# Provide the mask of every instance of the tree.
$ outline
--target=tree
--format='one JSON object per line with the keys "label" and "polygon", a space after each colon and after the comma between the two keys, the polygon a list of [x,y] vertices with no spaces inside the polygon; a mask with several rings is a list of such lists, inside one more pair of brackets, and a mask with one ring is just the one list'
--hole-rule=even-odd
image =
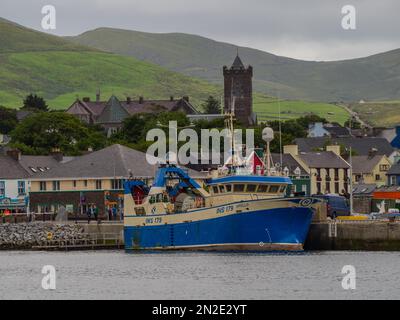
{"label": "tree", "polygon": [[212,96],[209,96],[208,98],[202,105],[205,114],[221,114],[221,105],[220,101],[216,99]]}
{"label": "tree", "polygon": [[344,127],[351,129],[361,129],[361,125],[355,118],[351,118],[349,119],[344,123]]}
{"label": "tree", "polygon": [[303,127],[304,129],[308,129],[310,124],[321,122],[319,123],[328,123],[328,121],[326,119],[319,116],[315,114],[308,114],[310,115],[303,116],[297,119],[297,123]]}
{"label": "tree", "polygon": [[7,134],[13,130],[16,126],[18,122],[16,112],[14,109],[10,109],[0,106],[0,133],[5,134]]}
{"label": "tree", "polygon": [[37,111],[48,111],[48,106],[46,102],[43,98],[38,96],[35,94],[29,94],[24,100],[22,109]]}
{"label": "tree", "polygon": [[106,138],[104,134],[93,128],[91,128],[72,115],[62,112],[55,112],[45,113],[41,112],[24,119],[11,133],[12,140],[14,145],[24,150],[31,154],[46,155],[56,148],[61,150],[65,155],[78,155],[90,148],[97,150],[103,148],[106,144]]}

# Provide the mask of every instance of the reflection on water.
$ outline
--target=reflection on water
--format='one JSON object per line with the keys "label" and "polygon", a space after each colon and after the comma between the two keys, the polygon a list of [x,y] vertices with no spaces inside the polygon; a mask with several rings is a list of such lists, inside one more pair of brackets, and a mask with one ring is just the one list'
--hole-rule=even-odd
{"label": "reflection on water", "polygon": [[[400,299],[400,253],[370,252],[330,252],[283,254],[237,253],[191,253],[185,252],[163,253],[138,253],[128,254],[123,251],[90,251],[86,252],[0,252],[0,298],[23,299],[202,299],[385,299]],[[46,291],[41,288],[42,275],[41,270],[44,265],[54,265],[57,271],[57,289],[53,291]],[[357,273],[357,289],[352,291],[343,290],[341,284],[343,277],[341,271],[344,265],[354,265]]]}

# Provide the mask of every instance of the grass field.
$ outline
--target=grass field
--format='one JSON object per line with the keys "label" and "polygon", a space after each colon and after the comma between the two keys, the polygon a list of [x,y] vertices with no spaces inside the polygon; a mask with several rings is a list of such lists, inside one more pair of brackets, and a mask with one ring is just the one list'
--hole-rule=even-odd
{"label": "grass field", "polygon": [[64,109],[70,106],[77,96],[81,97],[88,96],[94,97],[96,92],[100,87],[103,98],[108,98],[111,94],[115,94],[121,98],[128,96],[135,98],[142,96],[146,98],[167,99],[172,95],[178,98],[188,94],[198,105],[210,95],[218,96],[220,88],[209,83],[169,71],[161,67],[129,57],[125,57],[112,54],[93,52],[62,52],[49,51],[45,52],[31,52],[0,54],[0,105],[16,108],[21,106],[23,98],[28,94],[32,92],[42,96],[47,100],[50,107],[54,109]]}
{"label": "grass field", "polygon": [[400,124],[400,101],[379,101],[377,102],[368,102],[364,103],[350,104],[349,107],[353,110],[358,113],[361,119],[374,126],[390,127],[395,126]]}
{"label": "grass field", "polygon": [[340,107],[332,104],[316,102],[311,102],[295,100],[280,100],[273,98],[260,95],[256,95],[254,98],[254,111],[258,114],[258,121],[273,120],[279,119],[279,108],[281,111],[280,118],[283,120],[293,119],[312,113],[320,116],[331,122],[336,122],[343,124],[350,117],[347,111]]}

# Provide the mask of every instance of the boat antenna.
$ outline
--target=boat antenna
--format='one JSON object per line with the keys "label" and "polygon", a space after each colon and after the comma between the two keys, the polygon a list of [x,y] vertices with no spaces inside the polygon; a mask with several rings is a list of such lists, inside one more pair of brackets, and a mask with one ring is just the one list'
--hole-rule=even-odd
{"label": "boat antenna", "polygon": [[281,116],[281,112],[280,95],[280,91],[278,91],[278,116],[279,128],[279,132],[280,156],[280,168],[282,168],[283,164],[282,146],[282,129]]}

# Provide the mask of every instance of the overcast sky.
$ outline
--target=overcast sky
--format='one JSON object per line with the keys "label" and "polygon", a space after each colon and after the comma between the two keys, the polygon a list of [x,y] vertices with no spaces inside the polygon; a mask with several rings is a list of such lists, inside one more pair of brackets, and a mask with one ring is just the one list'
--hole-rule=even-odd
{"label": "overcast sky", "polygon": [[[54,5],[57,13],[57,29],[51,33],[59,35],[75,35],[99,27],[111,27],[159,33],[176,32],[196,34],[217,40],[259,49],[280,55],[307,60],[339,60],[365,56],[394,49],[400,48],[399,32],[400,28],[400,0],[241,0],[27,0],[0,0],[0,16],[32,28],[41,30],[41,10],[44,5]],[[343,6],[350,4],[356,8],[356,30],[344,30],[341,25],[342,15],[341,10]]]}

